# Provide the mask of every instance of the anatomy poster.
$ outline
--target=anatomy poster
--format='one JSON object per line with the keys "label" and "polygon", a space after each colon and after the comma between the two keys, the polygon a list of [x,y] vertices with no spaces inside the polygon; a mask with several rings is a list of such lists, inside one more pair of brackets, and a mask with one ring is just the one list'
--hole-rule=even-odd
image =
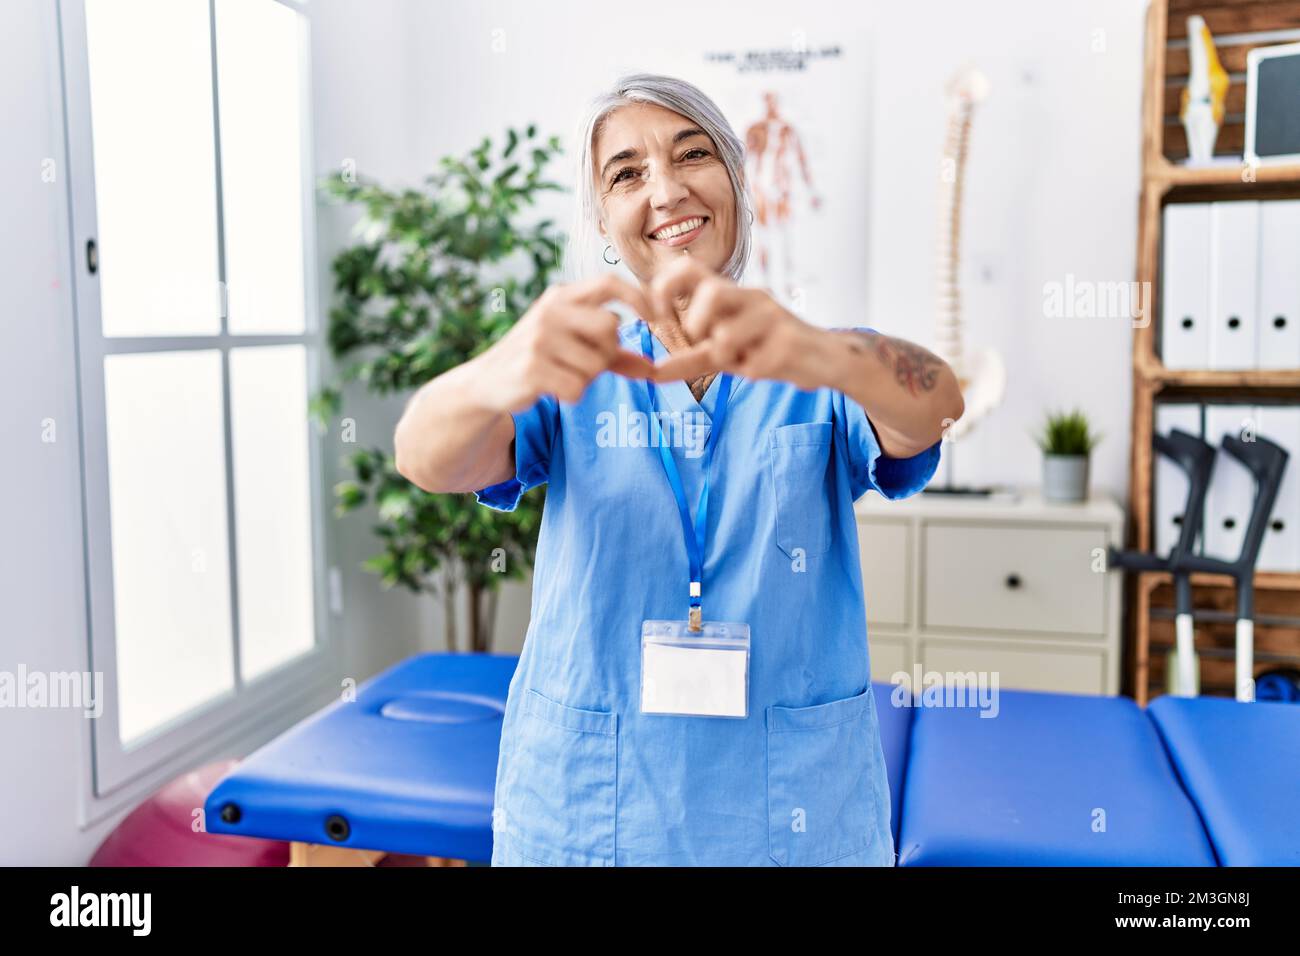
{"label": "anatomy poster", "polygon": [[697,83],[721,108],[746,146],[746,173],[754,205],[753,246],[743,285],[767,288],[778,301],[808,321],[825,326],[865,324],[870,145],[869,76],[866,45],[855,39],[853,48],[835,39],[829,30],[823,38],[811,32],[774,36],[772,45],[717,46],[703,49],[693,61],[667,65],[665,69]]}

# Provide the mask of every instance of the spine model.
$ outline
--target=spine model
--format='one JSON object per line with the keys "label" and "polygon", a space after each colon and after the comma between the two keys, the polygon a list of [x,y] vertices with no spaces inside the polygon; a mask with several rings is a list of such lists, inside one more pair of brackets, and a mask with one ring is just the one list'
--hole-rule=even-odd
{"label": "spine model", "polygon": [[976,422],[1000,402],[1005,390],[1005,370],[999,355],[991,349],[968,350],[965,343],[960,288],[960,249],[963,189],[973,113],[976,105],[988,95],[989,85],[985,75],[974,69],[960,72],[948,85],[948,112],[942,158],[938,210],[936,278],[936,303],[933,351],[950,365],[956,375],[966,401],[966,409],[961,419],[949,426],[945,436],[955,439],[970,430]]}

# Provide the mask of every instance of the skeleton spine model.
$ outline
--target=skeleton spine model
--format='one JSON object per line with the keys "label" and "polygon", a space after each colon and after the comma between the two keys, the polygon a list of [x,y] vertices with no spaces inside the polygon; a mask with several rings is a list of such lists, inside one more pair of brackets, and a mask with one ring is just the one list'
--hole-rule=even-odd
{"label": "skeleton spine model", "polygon": [[940,174],[934,342],[934,351],[954,369],[965,399],[966,409],[960,421],[950,425],[946,435],[954,439],[969,431],[976,422],[1000,402],[1005,390],[1005,370],[1000,356],[992,349],[968,350],[965,345],[960,290],[960,248],[963,188],[974,107],[988,95],[988,80],[977,70],[965,70],[957,75],[948,86],[949,106]]}

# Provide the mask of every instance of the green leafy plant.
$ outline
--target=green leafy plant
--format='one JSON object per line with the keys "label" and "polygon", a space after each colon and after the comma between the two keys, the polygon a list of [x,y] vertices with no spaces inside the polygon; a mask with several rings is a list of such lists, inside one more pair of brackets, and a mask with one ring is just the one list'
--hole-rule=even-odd
{"label": "green leafy plant", "polygon": [[1035,440],[1046,455],[1088,455],[1102,437],[1101,433],[1090,434],[1088,420],[1082,411],[1077,409],[1068,413],[1060,412],[1048,415],[1042,428]]}
{"label": "green leafy plant", "polygon": [[[542,142],[531,124],[522,133],[508,128],[498,152],[487,137],[466,155],[444,157],[421,189],[389,189],[342,171],[322,181],[321,190],[332,202],[360,205],[364,214],[354,234],[359,240],[338,253],[332,263],[334,300],[329,316],[328,345],[341,370],[312,400],[312,415],[323,428],[342,414],[344,386],[357,382],[379,397],[406,393],[476,355],[500,339],[548,285],[562,255],[561,236],[548,218],[525,226],[520,215],[544,191],[562,189],[542,172],[560,146],[556,136]],[[398,474],[390,447],[376,445],[356,450],[346,458],[353,476],[335,486],[336,514],[341,517],[373,502],[380,522],[373,528],[383,549],[363,565],[380,576],[383,586],[443,595],[449,648],[456,648],[455,608],[462,585],[467,594],[470,650],[488,651],[497,590],[502,580],[521,577],[534,558],[543,498],[540,488],[525,494],[514,512],[496,512],[478,503],[472,494],[429,494]]]}

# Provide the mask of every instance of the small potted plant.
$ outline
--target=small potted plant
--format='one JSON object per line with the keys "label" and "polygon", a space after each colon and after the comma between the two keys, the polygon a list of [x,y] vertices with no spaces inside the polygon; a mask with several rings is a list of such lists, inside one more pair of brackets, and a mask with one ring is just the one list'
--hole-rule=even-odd
{"label": "small potted plant", "polygon": [[1102,435],[1090,433],[1088,421],[1083,412],[1077,409],[1069,413],[1049,414],[1039,436],[1035,439],[1044,453],[1043,468],[1043,495],[1045,500],[1063,502],[1077,502],[1086,500],[1088,495],[1089,454]]}

